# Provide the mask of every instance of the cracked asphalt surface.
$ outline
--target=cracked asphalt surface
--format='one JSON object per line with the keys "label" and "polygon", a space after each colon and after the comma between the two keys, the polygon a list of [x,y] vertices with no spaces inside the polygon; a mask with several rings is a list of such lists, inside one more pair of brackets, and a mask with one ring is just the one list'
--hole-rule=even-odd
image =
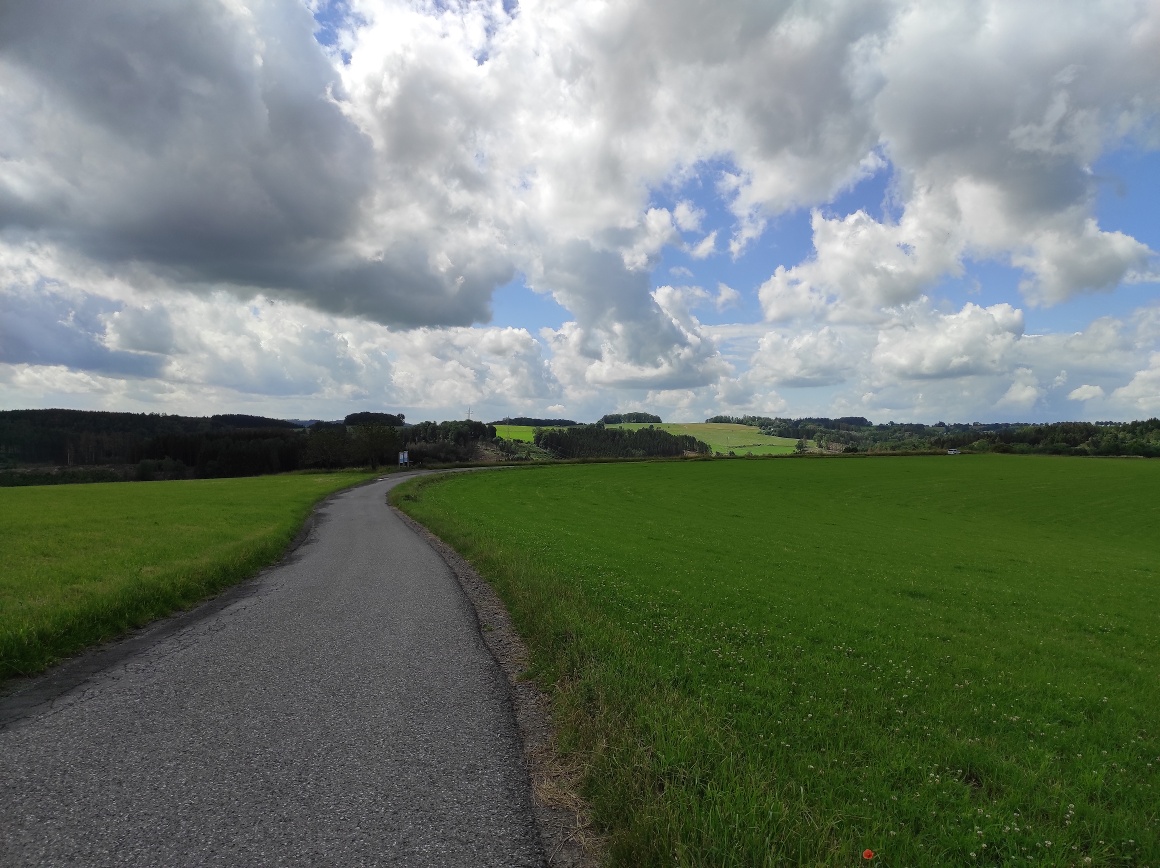
{"label": "cracked asphalt surface", "polygon": [[5,697],[10,712],[0,732],[0,863],[7,865],[257,865],[540,866],[544,861],[506,681],[481,639],[475,615],[445,562],[386,507],[385,492],[403,476],[343,492],[322,507],[306,543],[287,561],[265,572],[228,606],[200,615],[58,696],[12,713],[17,697]]}

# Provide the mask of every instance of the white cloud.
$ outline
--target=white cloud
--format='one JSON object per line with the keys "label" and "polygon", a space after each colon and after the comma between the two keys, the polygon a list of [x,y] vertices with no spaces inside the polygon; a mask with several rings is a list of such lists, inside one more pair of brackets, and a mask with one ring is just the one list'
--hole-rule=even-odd
{"label": "white cloud", "polygon": [[1150,279],[1147,265],[1154,251],[1122,232],[1101,230],[1091,213],[1096,183],[1088,167],[1103,149],[1132,136],[1146,136],[1158,107],[1157,94],[1144,83],[1160,73],[1154,42],[1157,11],[1112,4],[1091,17],[1028,4],[905,6],[886,30],[863,42],[851,61],[857,77],[851,85],[873,107],[871,121],[896,172],[896,196],[903,209],[898,221],[876,220],[861,210],[841,218],[813,217],[815,257],[786,271],[786,281],[855,302],[889,305],[912,301],[943,276],[959,274],[965,257],[1005,257],[1030,274],[1022,287],[1031,302],[1053,304],[1083,292],[1104,291],[1124,281]]}
{"label": "white cloud", "polygon": [[633,271],[639,271],[651,268],[662,248],[680,239],[679,234],[671,213],[666,209],[650,208],[645,214],[642,224],[642,230],[632,247],[624,251],[623,256],[625,267]]}
{"label": "white cloud", "polygon": [[673,211],[674,220],[680,230],[686,232],[698,231],[706,215],[704,210],[696,207],[693,203],[687,200],[679,201]]}
{"label": "white cloud", "polygon": [[[89,376],[94,393],[124,400],[128,388],[166,402],[214,400],[407,401],[412,406],[596,407],[612,389],[617,403],[647,398],[685,413],[716,399],[732,407],[783,406],[771,384],[814,384],[819,402],[921,411],[945,404],[1023,411],[1065,402],[1059,370],[1130,409],[1146,405],[1160,318],[1100,319],[1078,334],[1026,335],[1018,301],[940,313],[923,300],[975,261],[993,260],[1023,269],[1025,302],[1045,306],[1157,278],[1156,253],[1127,227],[1100,226],[1095,162],[1123,144],[1157,149],[1160,9],[1149,3],[808,3],[721,7],[658,0],[605,4],[536,0],[509,14],[501,1],[438,3],[352,0],[337,52],[319,49],[305,7],[256,1],[155,7],[138,0],[15,4],[3,13],[7,41],[0,72],[0,286],[5,304],[0,353],[12,382]],[[758,296],[767,325],[729,341],[693,315],[701,306],[740,307],[739,279],[714,271],[719,236],[743,269],[769,227],[797,209],[810,209],[813,254],[802,262],[767,260]],[[569,309],[572,321],[542,335],[485,326],[492,291],[518,274]],[[692,256],[711,291],[651,284],[668,247]],[[882,214],[869,205],[835,213],[835,196],[879,172],[891,176]],[[938,380],[955,380],[953,396],[934,398]]]}
{"label": "white cloud", "polygon": [[857,333],[844,335],[833,327],[826,326],[818,331],[785,336],[776,332],[768,332],[762,339],[752,362],[752,373],[757,380],[793,387],[825,386],[843,382],[865,358],[865,347],[857,345],[865,339]]}
{"label": "white cloud", "polygon": [[1033,371],[1027,368],[1020,368],[1016,370],[1014,378],[1009,388],[997,402],[996,407],[1026,411],[1031,409],[1036,402],[1044,395],[1044,391],[1040,386],[1038,380]]}
{"label": "white cloud", "polygon": [[715,229],[695,244],[688,248],[688,252],[691,257],[695,259],[705,259],[714,253],[716,249],[716,244],[717,232]]}
{"label": "white cloud", "polygon": [[920,306],[905,309],[898,317],[880,331],[871,359],[878,370],[890,376],[910,379],[943,378],[1000,372],[1006,368],[1023,330],[1023,313],[1005,303],[983,308],[968,302],[959,313],[944,315]]}
{"label": "white cloud", "polygon": [[1100,386],[1096,385],[1085,384],[1080,386],[1068,393],[1067,398],[1074,401],[1087,401],[1104,397],[1105,392]]}
{"label": "white cloud", "polygon": [[1151,354],[1148,367],[1136,372],[1129,383],[1114,390],[1110,397],[1112,402],[1126,408],[1130,413],[1151,416],[1160,415],[1160,352]]}
{"label": "white cloud", "polygon": [[1110,291],[1133,274],[1141,274],[1153,252],[1144,244],[1120,232],[1107,232],[1099,229],[1094,219],[1087,218],[1081,231],[1062,232],[1047,230],[1033,237],[1030,252],[1013,254],[1012,262],[1035,276],[1019,286],[1030,299],[1049,304],[1064,301],[1082,292]]}
{"label": "white cloud", "polygon": [[788,270],[783,266],[778,266],[774,274],[759,287],[758,294],[767,322],[782,322],[796,319],[822,317],[828,308],[828,299],[825,293],[817,289],[796,273],[796,269]]}
{"label": "white cloud", "polygon": [[723,282],[718,282],[718,292],[715,301],[715,305],[718,311],[722,311],[730,307],[733,307],[739,304],[741,300],[741,293]]}

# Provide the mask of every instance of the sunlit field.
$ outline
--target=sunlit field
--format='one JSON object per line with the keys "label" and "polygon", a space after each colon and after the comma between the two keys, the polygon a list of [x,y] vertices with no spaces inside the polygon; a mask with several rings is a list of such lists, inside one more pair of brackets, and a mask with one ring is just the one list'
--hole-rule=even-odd
{"label": "sunlit field", "polygon": [[[794,452],[796,441],[790,438],[774,437],[762,434],[757,428],[745,425],[725,423],[660,423],[652,426],[677,435],[691,435],[710,446],[716,454],[726,454],[732,451],[739,455],[764,455],[789,454]],[[642,423],[625,423],[608,427],[616,427],[633,430],[650,426]]]}
{"label": "sunlit field", "polygon": [[[788,438],[772,437],[760,433],[758,429],[744,425],[720,423],[662,423],[651,425],[676,435],[689,434],[706,443],[717,453],[724,454],[733,451],[739,455],[769,455],[794,453],[796,441]],[[505,439],[532,443],[535,428],[531,426],[496,425],[497,435]],[[634,430],[651,426],[646,423],[623,423],[607,427]]]}
{"label": "sunlit field", "polygon": [[119,483],[0,488],[0,526],[5,529],[0,564],[0,679],[35,672],[64,656],[208,597],[280,557],[319,498],[372,476],[364,471],[144,483]]}
{"label": "sunlit field", "polygon": [[465,553],[496,586],[533,651],[533,675],[551,690],[564,749],[586,764],[586,793],[618,865],[856,864],[867,848],[884,865],[1155,865],[1160,863],[1160,584],[1160,462],[993,456],[558,466],[466,474],[409,484],[396,492],[399,504]]}
{"label": "sunlit field", "polygon": [[532,443],[535,429],[533,426],[507,425],[496,425],[497,436],[507,440],[518,441]]}

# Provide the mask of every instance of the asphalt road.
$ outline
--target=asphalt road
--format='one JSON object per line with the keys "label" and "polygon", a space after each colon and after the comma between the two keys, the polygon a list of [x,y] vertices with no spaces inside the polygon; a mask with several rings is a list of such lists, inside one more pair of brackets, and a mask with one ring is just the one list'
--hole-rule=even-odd
{"label": "asphalt road", "polygon": [[276,865],[519,866],[544,864],[506,682],[480,637],[474,614],[443,560],[389,511],[384,494],[397,478],[344,492],[322,508],[310,537],[287,562],[262,574],[224,608],[195,615],[54,699],[13,713],[13,697],[0,736],[0,865]]}

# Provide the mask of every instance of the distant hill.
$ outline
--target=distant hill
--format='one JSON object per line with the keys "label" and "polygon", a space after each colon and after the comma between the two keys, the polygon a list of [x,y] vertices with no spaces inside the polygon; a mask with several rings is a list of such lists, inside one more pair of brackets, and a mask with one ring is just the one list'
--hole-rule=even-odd
{"label": "distant hill", "polygon": [[342,423],[348,426],[383,425],[391,427],[404,427],[404,414],[393,414],[377,412],[359,412],[347,415]]}
{"label": "distant hill", "polygon": [[607,425],[612,425],[630,423],[646,423],[661,424],[662,420],[660,416],[642,412],[630,412],[626,413],[607,414],[601,417],[600,422]]}
{"label": "distant hill", "polygon": [[489,423],[494,426],[498,426],[502,425],[511,426],[548,427],[572,427],[578,425],[576,421],[568,419],[557,419],[526,417],[505,417],[504,419]]}

